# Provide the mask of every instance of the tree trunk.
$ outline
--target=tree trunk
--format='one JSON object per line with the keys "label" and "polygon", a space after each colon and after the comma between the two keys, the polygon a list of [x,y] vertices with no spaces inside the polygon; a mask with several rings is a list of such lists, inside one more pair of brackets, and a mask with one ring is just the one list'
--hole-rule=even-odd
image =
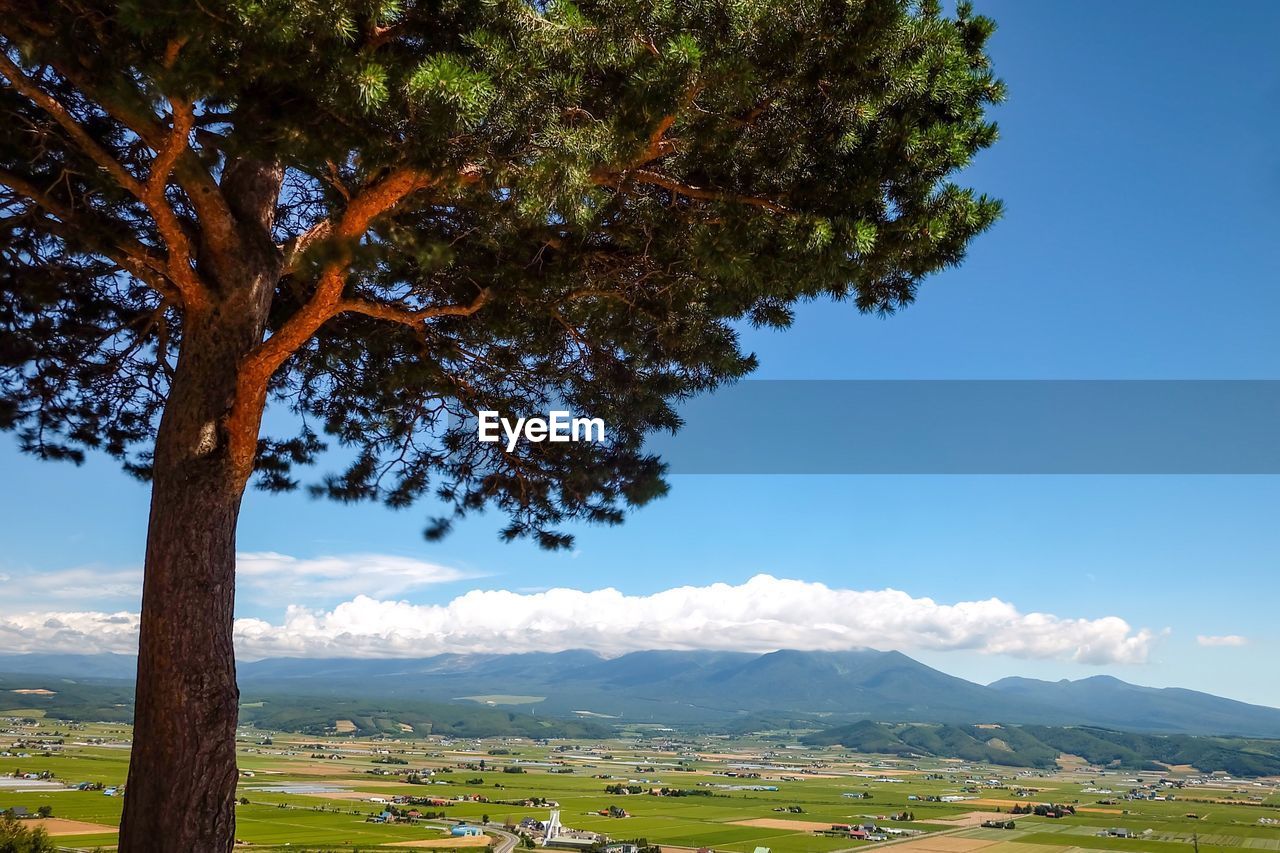
{"label": "tree trunk", "polygon": [[188,330],[157,439],[143,588],[133,744],[120,835],[121,851],[229,851],[234,841],[234,798],[237,775],[234,738],[238,709],[232,630],[233,622],[236,524],[245,482],[230,458],[229,446],[217,427],[234,387],[238,357],[214,333]]}
{"label": "tree trunk", "polygon": [[[231,851],[235,838],[235,792],[238,776],[235,748],[239,695],[236,680],[233,639],[236,526],[242,497],[249,474],[263,402],[256,394],[252,423],[236,435],[227,428],[227,416],[238,393],[238,370],[245,356],[261,341],[269,302],[280,271],[280,257],[268,236],[274,195],[263,191],[261,218],[243,216],[245,252],[219,270],[217,299],[208,310],[184,315],[181,351],[157,434],[143,588],[132,752],[118,846],[123,853]],[[260,163],[258,172],[248,176],[268,185],[273,174],[278,189],[278,167]]]}

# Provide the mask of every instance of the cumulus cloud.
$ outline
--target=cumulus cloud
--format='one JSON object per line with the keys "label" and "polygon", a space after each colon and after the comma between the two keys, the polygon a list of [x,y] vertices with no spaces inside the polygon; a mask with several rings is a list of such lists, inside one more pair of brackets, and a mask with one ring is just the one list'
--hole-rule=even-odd
{"label": "cumulus cloud", "polygon": [[86,654],[106,652],[133,654],[137,652],[137,637],[140,617],[134,612],[105,613],[101,612],[65,611],[61,612],[36,612],[0,615],[0,649],[8,653],[40,652]]}
{"label": "cumulus cloud", "polygon": [[[235,622],[237,646],[244,657],[303,656],[411,657],[441,653],[551,651],[582,648],[612,654],[649,649],[717,649],[767,652],[775,649],[842,650],[866,647],[933,651],[964,650],[1026,658],[1070,660],[1090,664],[1142,663],[1157,637],[1147,629],[1136,630],[1118,616],[1089,619],[1023,612],[999,598],[946,604],[894,590],[864,591],[832,588],[824,584],[759,575],[744,583],[678,587],[648,595],[626,595],[612,588],[589,591],[560,588],[536,592],[474,590],[441,605],[423,605],[359,595],[330,609],[291,605],[280,622],[244,617]],[[0,638],[31,650],[46,647],[46,637],[61,643],[77,632],[83,639],[80,650],[104,647],[90,639],[118,614],[62,613],[25,616],[13,640],[6,636],[5,618],[0,616]],[[114,644],[124,629],[112,622],[108,634]]]}
{"label": "cumulus cloud", "polygon": [[238,641],[247,652],[258,655],[296,654],[421,655],[443,652],[548,651],[587,647],[610,655],[644,649],[722,649],[766,651],[782,648],[836,650],[864,647],[940,650],[967,650],[1034,658],[1064,658],[1086,663],[1133,663],[1145,661],[1155,636],[1148,630],[1135,631],[1122,618],[1070,619],[1042,613],[1021,614],[1013,604],[996,599],[945,604],[894,590],[864,591],[833,589],[824,584],[759,575],[744,583],[681,587],[643,596],[627,596],[613,588],[591,591],[556,589],[528,594],[475,590],[442,605],[418,605],[359,596],[328,611],[291,607],[280,626],[256,619],[237,622]]}
{"label": "cumulus cloud", "polygon": [[1238,635],[1197,635],[1197,643],[1202,646],[1209,647],[1236,647],[1248,645],[1248,638]]}

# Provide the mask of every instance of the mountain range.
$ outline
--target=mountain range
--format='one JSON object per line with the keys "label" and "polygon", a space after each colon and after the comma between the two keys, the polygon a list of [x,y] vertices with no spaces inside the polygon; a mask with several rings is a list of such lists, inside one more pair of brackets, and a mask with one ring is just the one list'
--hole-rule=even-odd
{"label": "mountain range", "polygon": [[[278,695],[463,703],[540,716],[676,724],[730,732],[780,728],[826,729],[863,720],[915,723],[1053,725],[1087,725],[1141,732],[1280,737],[1280,710],[1183,689],[1141,687],[1107,676],[1053,682],[1009,677],[985,686],[943,673],[898,652],[869,650],[830,652],[783,650],[764,654],[715,651],[642,651],[611,658],[580,650],[554,653],[440,655],[415,659],[309,659],[277,658],[241,663],[237,671],[244,696]],[[136,661],[127,655],[0,655],[0,672],[66,679],[94,680],[131,679]]]}

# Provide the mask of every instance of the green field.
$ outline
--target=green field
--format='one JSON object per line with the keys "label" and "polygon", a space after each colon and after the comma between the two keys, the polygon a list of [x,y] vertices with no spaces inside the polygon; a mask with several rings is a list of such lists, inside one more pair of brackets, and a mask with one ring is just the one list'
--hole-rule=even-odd
{"label": "green field", "polygon": [[[863,849],[883,845],[817,834],[812,829],[860,822],[923,833],[914,840],[886,842],[903,853],[919,850],[987,850],[991,853],[1053,853],[1120,850],[1147,853],[1190,853],[1197,838],[1200,851],[1280,850],[1280,824],[1261,824],[1259,819],[1280,819],[1280,797],[1274,780],[1228,781],[1169,771],[1167,778],[1203,783],[1156,791],[1175,800],[1127,800],[1124,793],[1162,776],[1084,768],[1036,772],[939,760],[889,758],[850,754],[839,748],[806,747],[781,737],[709,738],[645,729],[608,741],[462,740],[406,735],[402,738],[317,737],[244,729],[240,738],[241,796],[249,802],[237,806],[239,839],[261,849],[355,850],[406,841],[445,838],[440,827],[426,823],[374,824],[365,819],[384,810],[372,797],[417,796],[449,800],[441,809],[449,818],[517,825],[524,817],[546,819],[549,808],[523,803],[531,797],[558,801],[564,825],[618,839],[644,838],[661,845],[750,853],[758,846],[780,853]],[[119,723],[77,725],[46,719],[0,721],[0,774],[0,807],[50,805],[55,817],[115,828],[123,800],[100,792],[62,789],[13,790],[12,773],[49,773],[60,785],[84,782],[120,785],[127,775],[129,727]],[[1081,810],[1066,818],[1017,817],[1014,831],[938,823],[975,811],[1008,813],[1011,803],[1071,803]],[[95,830],[92,834],[60,835],[55,840],[71,850],[112,846],[115,833]],[[646,790],[659,786],[699,793],[683,796],[606,793],[605,786],[630,783]],[[436,784],[410,784],[406,774],[431,770]],[[925,798],[951,795],[981,798],[975,802],[929,802]],[[1139,834],[1134,840],[1099,836],[1113,827]],[[627,810],[628,817],[601,816],[610,805]],[[912,811],[913,821],[894,822],[889,815]],[[731,789],[736,785],[777,787],[776,791]],[[760,773],[759,778],[733,778],[728,773]],[[325,791],[302,792],[299,786],[323,786]],[[1019,788],[1036,790],[1027,796],[1015,796]]]}

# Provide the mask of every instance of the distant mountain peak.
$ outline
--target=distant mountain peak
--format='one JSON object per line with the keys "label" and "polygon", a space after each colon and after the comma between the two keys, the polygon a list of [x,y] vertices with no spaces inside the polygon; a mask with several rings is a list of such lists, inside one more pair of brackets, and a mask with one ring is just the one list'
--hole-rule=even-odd
{"label": "distant mountain peak", "polygon": [[[587,650],[509,654],[446,654],[414,659],[268,659],[241,663],[238,669],[243,691],[329,697],[410,698],[436,702],[476,702],[508,706],[514,711],[536,710],[538,717],[587,711],[611,718],[721,727],[821,728],[861,720],[963,725],[995,720],[1011,724],[1093,726],[1132,731],[1280,737],[1280,711],[1184,689],[1139,687],[1109,675],[1051,681],[1011,676],[984,686],[939,671],[900,652],[867,648],[842,651],[778,650],[766,653],[705,650],[648,650],[609,657]],[[131,680],[136,666],[133,657],[116,655],[0,655],[0,673],[37,673],[51,677]]]}

